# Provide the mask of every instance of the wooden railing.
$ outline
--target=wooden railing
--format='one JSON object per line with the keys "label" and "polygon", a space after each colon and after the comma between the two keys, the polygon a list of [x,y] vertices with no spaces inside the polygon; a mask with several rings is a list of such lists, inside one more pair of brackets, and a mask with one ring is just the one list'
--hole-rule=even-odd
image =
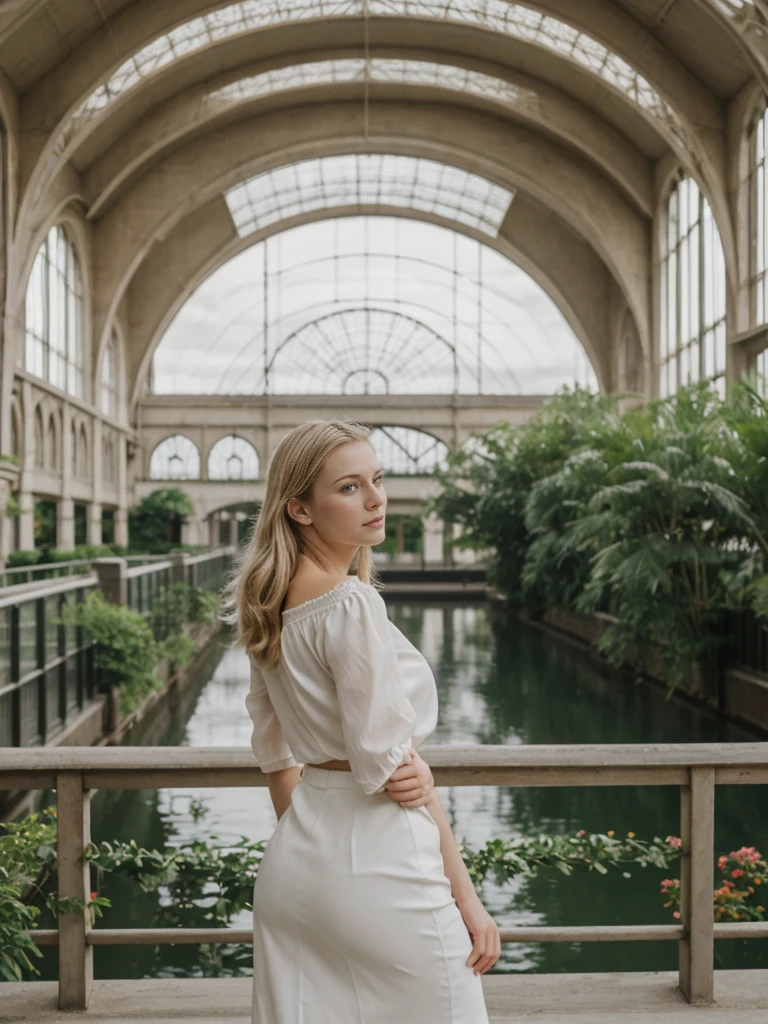
{"label": "wooden railing", "polygon": [[[420,752],[431,766],[437,786],[677,786],[681,792],[681,920],[676,924],[555,927],[545,926],[504,928],[500,933],[503,942],[675,940],[679,943],[679,986],[689,1003],[713,1003],[713,939],[768,937],[768,922],[713,923],[713,901],[715,785],[768,784],[768,743],[577,746],[423,746]],[[255,765],[251,750],[222,748],[124,748],[0,749],[0,789],[57,789],[59,895],[87,901],[91,888],[89,865],[82,855],[90,839],[90,797],[94,790],[188,787],[212,788],[266,786],[266,778]],[[233,942],[252,942],[251,931],[234,929],[90,929],[85,915],[61,914],[58,930],[35,932],[37,943],[59,946],[59,1004],[61,1009],[85,1009],[93,978],[92,952],[94,945]]]}

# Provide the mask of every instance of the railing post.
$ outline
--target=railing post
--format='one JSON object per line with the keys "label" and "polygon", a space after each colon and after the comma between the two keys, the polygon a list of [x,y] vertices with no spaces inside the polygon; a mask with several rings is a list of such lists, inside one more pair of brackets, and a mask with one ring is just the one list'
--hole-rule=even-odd
{"label": "railing post", "polygon": [[171,552],[169,557],[172,564],[170,572],[172,585],[178,582],[186,582],[187,570],[187,552]]}
{"label": "railing post", "polygon": [[[83,788],[83,774],[76,771],[60,771],[57,776],[57,840],[59,897],[75,898],[87,904],[90,898],[90,865],[84,858],[84,851],[90,840],[90,793]],[[87,944],[90,911],[83,913],[59,914],[59,1009],[64,1010],[86,1010],[93,981],[93,947]]]}
{"label": "railing post", "polygon": [[99,585],[107,601],[125,606],[128,602],[128,593],[126,572],[128,563],[122,558],[101,558],[93,560],[92,567],[98,578]]}
{"label": "railing post", "polygon": [[713,767],[691,767],[690,772],[690,784],[681,788],[681,824],[680,913],[686,936],[679,942],[679,987],[690,1004],[711,1004],[714,999],[714,928],[713,913],[715,772]]}

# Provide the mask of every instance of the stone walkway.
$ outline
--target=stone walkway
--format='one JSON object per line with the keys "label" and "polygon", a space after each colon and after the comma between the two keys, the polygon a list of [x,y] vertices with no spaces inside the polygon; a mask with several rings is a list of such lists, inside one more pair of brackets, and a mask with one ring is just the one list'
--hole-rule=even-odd
{"label": "stone walkway", "polygon": [[[678,1024],[766,1024],[768,1020],[768,971],[722,971],[716,973],[716,1006],[695,1008],[685,1003],[677,987],[675,972],[567,975],[488,975],[483,980],[491,1024]],[[58,1012],[55,983],[3,984],[0,990],[0,1021],[4,1024],[75,1024],[86,1021],[90,1024],[166,1024],[175,1020],[195,1024],[250,1024],[250,979],[106,981],[95,982],[90,1007],[86,1014]]]}

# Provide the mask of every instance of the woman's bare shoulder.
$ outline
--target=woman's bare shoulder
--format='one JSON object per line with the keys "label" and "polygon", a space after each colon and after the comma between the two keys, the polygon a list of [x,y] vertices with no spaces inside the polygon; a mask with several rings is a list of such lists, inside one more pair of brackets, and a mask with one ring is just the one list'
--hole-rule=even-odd
{"label": "woman's bare shoulder", "polygon": [[297,573],[290,582],[283,606],[283,612],[308,601],[322,596],[353,577],[347,575],[339,576],[303,573]]}

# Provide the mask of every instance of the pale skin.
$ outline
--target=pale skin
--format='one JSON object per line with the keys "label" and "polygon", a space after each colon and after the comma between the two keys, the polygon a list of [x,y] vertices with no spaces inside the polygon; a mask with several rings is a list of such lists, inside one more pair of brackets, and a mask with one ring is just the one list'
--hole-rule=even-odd
{"label": "pale skin", "polygon": [[[289,588],[284,607],[289,608],[321,595],[348,578],[348,569],[360,546],[381,544],[385,535],[385,516],[387,501],[382,472],[372,448],[367,441],[354,441],[340,446],[328,456],[313,486],[311,499],[303,503],[294,498],[288,501],[286,511],[302,532],[303,553]],[[498,927],[485,909],[475,890],[437,793],[430,768],[415,750],[411,750],[412,762],[398,767],[385,784],[386,793],[391,800],[407,808],[425,806],[438,825],[445,873],[473,944],[466,966],[472,968],[475,975],[484,974],[500,957],[501,945]],[[268,786],[278,819],[290,805],[292,792],[300,778],[300,767],[266,773]],[[317,766],[349,771],[349,761],[327,761]]]}

